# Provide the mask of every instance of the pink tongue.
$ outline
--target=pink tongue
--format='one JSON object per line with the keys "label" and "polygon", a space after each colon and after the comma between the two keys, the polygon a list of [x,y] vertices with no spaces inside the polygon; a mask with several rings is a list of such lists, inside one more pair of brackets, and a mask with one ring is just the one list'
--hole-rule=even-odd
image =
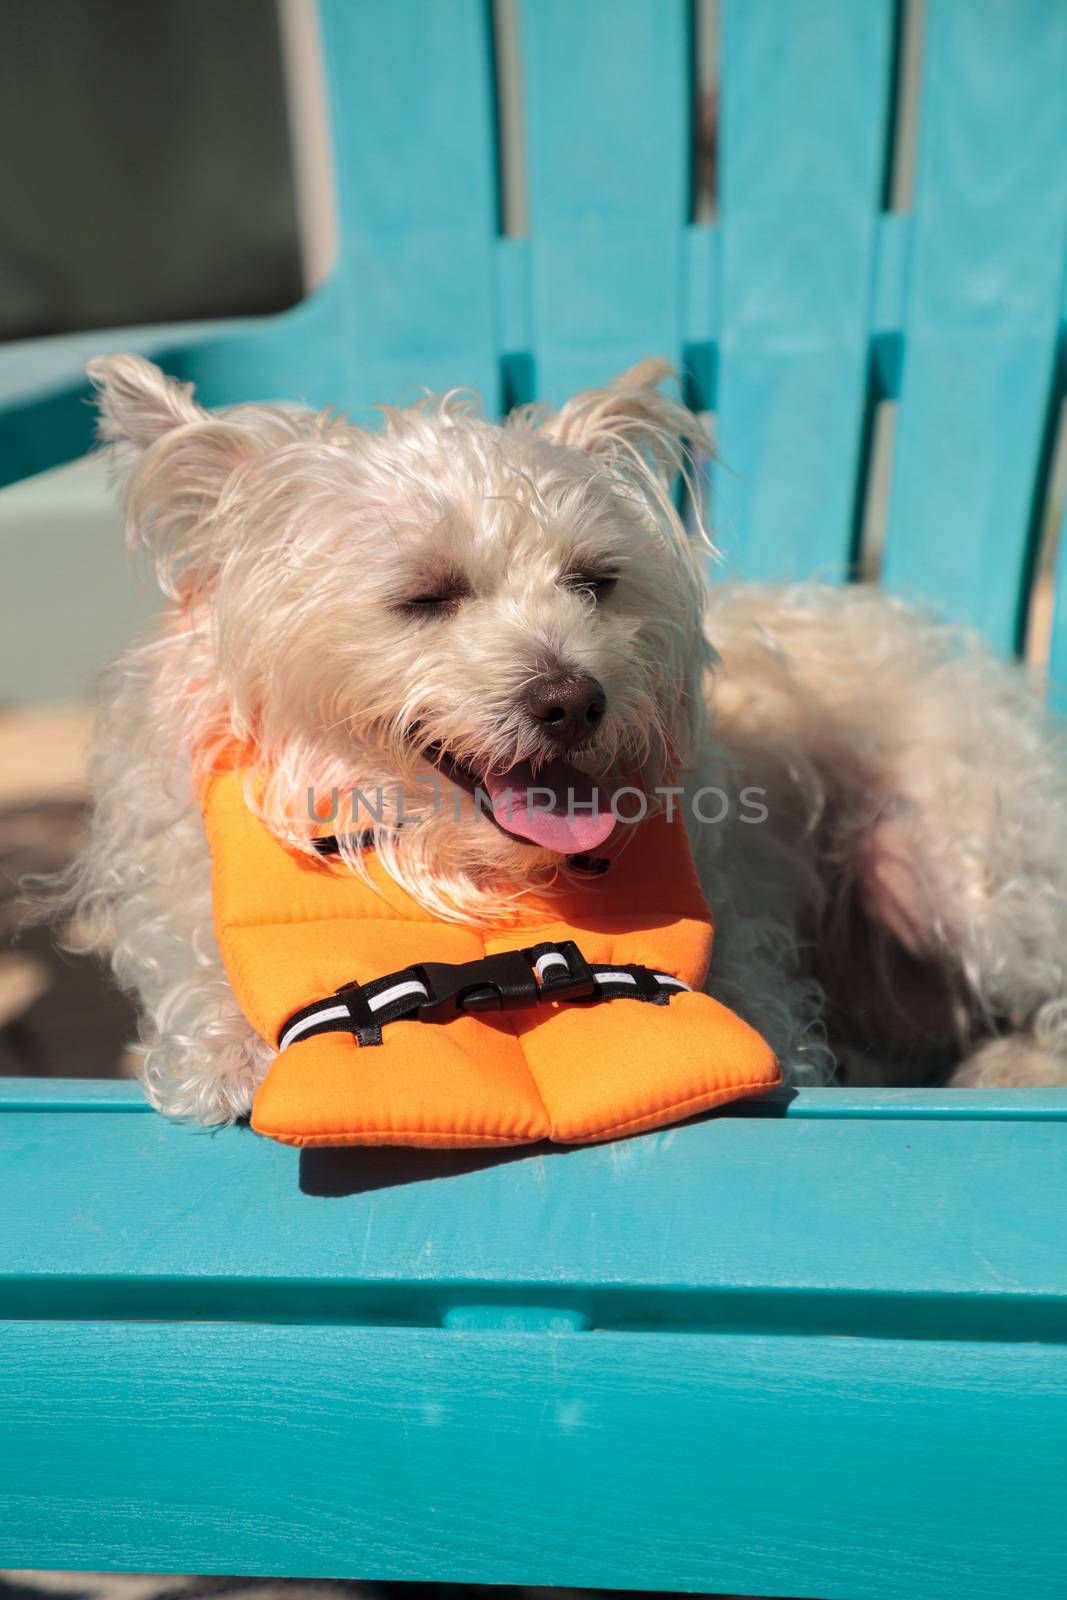
{"label": "pink tongue", "polygon": [[608,838],[616,824],[606,798],[590,778],[559,757],[533,773],[530,762],[520,762],[506,772],[486,775],[483,782],[492,802],[494,819],[508,832],[562,854],[588,851]]}

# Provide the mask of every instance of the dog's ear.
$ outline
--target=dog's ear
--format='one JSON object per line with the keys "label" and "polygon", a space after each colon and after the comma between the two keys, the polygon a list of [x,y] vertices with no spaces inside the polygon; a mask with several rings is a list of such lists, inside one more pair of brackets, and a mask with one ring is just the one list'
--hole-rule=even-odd
{"label": "dog's ear", "polygon": [[236,472],[294,431],[281,414],[264,407],[244,407],[213,416],[194,401],[192,385],[179,383],[139,356],[123,355],[90,361],[86,370],[97,390],[101,439],[112,447],[124,494],[128,546],[133,551],[145,550],[155,563],[160,586],[170,598],[181,599],[210,580],[220,552],[215,514],[226,487]]}
{"label": "dog's ear", "polygon": [[711,440],[701,420],[678,400],[662,392],[659,384],[677,377],[670,362],[651,357],[629,369],[604,388],[581,392],[541,425],[542,432],[559,443],[594,456],[628,475],[646,477],[662,491],[668,490],[693,450],[711,453]]}
{"label": "dog's ear", "polygon": [[96,390],[100,415],[99,436],[107,443],[127,443],[144,449],[175,427],[208,421],[208,415],[193,399],[193,386],[169,379],[158,367],[133,353],[90,360],[85,369]]}

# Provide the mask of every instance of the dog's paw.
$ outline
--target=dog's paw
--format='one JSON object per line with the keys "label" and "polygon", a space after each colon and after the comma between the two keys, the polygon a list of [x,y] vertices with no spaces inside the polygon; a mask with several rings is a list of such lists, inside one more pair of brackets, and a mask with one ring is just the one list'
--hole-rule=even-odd
{"label": "dog's paw", "polygon": [[989,1041],[964,1060],[948,1080],[948,1087],[979,1088],[1067,1087],[1067,1056],[1052,1051],[1031,1034],[1018,1033]]}

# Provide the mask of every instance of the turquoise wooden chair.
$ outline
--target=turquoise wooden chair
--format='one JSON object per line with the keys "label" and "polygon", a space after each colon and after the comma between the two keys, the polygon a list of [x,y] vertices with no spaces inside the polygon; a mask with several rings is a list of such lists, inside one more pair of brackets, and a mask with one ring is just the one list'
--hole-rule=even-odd
{"label": "turquoise wooden chair", "polygon": [[[165,1123],[129,1084],[8,1081],[0,1089],[0,1548],[5,1566],[270,1573],[931,1600],[1067,1594],[1067,1255],[1063,1235],[1067,1093],[809,1091],[606,1148],[514,1154],[295,1153],[237,1128],[214,1136]],[[1062,0],[927,0],[914,208],[885,212],[901,26],[894,0],[723,0],[719,220],[690,223],[692,13],[684,0],[519,0],[530,236],[500,237],[492,12],[484,0],[321,0],[341,219],[341,258],[328,284],[295,311],[262,322],[107,334],[8,349],[0,363],[0,462],[12,481],[85,451],[91,420],[77,363],[86,349],[139,347],[197,385],[208,404],[277,396],[364,410],[424,386],[475,385],[494,409],[530,396],[557,399],[654,351],[684,365],[695,403],[715,411],[728,473],[716,487],[715,517],[747,575],[847,577],[856,560],[876,406],[899,403],[883,580],[978,625],[1006,652],[1021,645],[1060,402],[1067,220],[1067,7]],[[1067,606],[1054,625],[1053,676],[1067,669]]]}

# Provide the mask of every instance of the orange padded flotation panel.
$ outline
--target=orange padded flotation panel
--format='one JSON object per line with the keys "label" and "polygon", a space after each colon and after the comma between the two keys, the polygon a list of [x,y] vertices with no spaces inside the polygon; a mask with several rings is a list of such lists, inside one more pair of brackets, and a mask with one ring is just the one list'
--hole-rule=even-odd
{"label": "orange padded flotation panel", "polygon": [[281,844],[247,807],[240,768],[211,777],[201,798],[212,859],[215,928],[230,983],[250,1024],[280,1052],[255,1096],[251,1123],[259,1132],[295,1145],[502,1146],[545,1139],[582,1144],[649,1129],[776,1085],[781,1075],[769,1047],[743,1020],[702,992],[711,948],[711,920],[697,881],[683,820],[657,816],[618,831],[626,848],[606,847],[610,870],[545,898],[532,918],[493,930],[437,921],[391,880],[375,857],[369,864],[372,888],[339,861],[312,859]]}

